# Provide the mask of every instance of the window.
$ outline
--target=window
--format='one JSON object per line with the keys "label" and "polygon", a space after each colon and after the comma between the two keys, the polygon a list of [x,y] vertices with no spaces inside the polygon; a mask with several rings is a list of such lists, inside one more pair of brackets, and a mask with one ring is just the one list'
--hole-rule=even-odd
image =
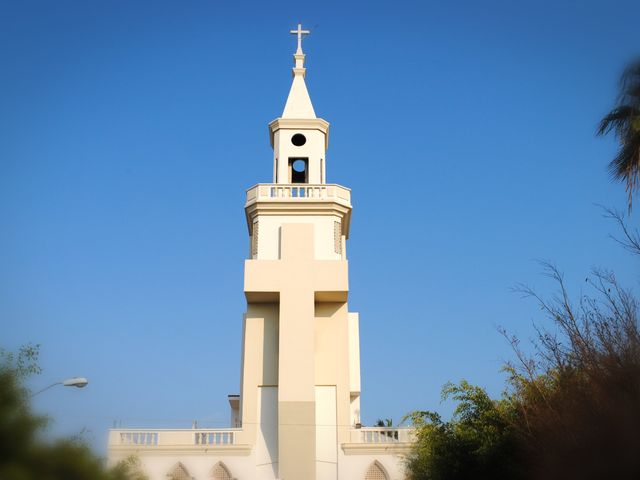
{"label": "window", "polygon": [[290,183],[308,183],[308,158],[289,158],[289,173]]}
{"label": "window", "polygon": [[295,146],[303,146],[306,142],[306,137],[303,135],[299,133],[295,134],[294,134],[291,140],[292,144]]}

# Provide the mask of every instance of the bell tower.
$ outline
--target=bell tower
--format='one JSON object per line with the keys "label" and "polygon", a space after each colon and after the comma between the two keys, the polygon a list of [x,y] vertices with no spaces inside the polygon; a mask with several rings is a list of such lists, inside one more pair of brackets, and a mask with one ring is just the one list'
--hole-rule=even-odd
{"label": "bell tower", "polygon": [[250,239],[249,259],[245,261],[244,291],[248,306],[244,321],[243,358],[240,403],[243,443],[256,445],[256,478],[295,480],[329,480],[338,478],[340,444],[349,442],[351,428],[359,423],[360,385],[358,315],[348,311],[348,268],[346,249],[351,213],[350,189],[325,182],[325,154],[328,142],[329,123],[316,116],[305,82],[304,54],[301,45],[302,36],[309,32],[299,28],[291,32],[298,36],[298,47],[294,57],[293,80],[282,116],[269,124],[270,138],[274,153],[274,176],[272,184],[258,184],[248,190],[245,210]]}
{"label": "bell tower", "polygon": [[274,175],[273,182],[280,184],[326,184],[325,167],[325,152],[328,146],[329,123],[321,118],[317,118],[305,83],[306,70],[304,66],[305,56],[302,50],[302,36],[308,34],[309,30],[303,30],[299,24],[298,29],[289,32],[298,36],[298,47],[294,57],[295,66],[292,70],[293,80],[282,116],[269,124],[271,145],[274,150]]}
{"label": "bell tower", "polygon": [[[248,231],[248,250],[244,265],[244,293],[247,307],[242,320],[242,340],[240,394],[229,395],[232,428],[218,428],[142,429],[111,429],[109,437],[109,461],[113,464],[132,455],[139,456],[151,480],[186,478],[231,478],[263,480],[398,480],[403,478],[403,459],[411,450],[412,433],[409,429],[362,427],[360,412],[360,373],[359,314],[349,310],[349,266],[346,250],[352,209],[350,188],[327,182],[325,173],[329,123],[317,117],[305,83],[305,56],[302,50],[302,38],[310,32],[299,27],[291,32],[297,37],[292,84],[281,116],[269,123],[270,142],[273,149],[273,178],[247,189],[244,208]],[[380,355],[393,355],[393,345]],[[216,361],[230,361],[217,355]],[[263,166],[269,169],[268,155]]]}

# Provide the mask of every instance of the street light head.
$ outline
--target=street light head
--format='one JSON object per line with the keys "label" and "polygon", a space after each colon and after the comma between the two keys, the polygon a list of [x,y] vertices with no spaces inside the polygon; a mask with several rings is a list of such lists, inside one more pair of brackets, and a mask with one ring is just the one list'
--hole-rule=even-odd
{"label": "street light head", "polygon": [[63,381],[62,384],[65,386],[71,386],[79,388],[83,388],[84,387],[88,384],[88,380],[86,378],[82,377],[74,377]]}

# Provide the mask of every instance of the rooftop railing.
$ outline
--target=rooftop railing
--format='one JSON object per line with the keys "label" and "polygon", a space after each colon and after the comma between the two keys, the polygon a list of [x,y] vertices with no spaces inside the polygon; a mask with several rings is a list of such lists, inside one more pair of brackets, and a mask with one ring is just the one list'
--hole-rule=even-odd
{"label": "rooftop railing", "polygon": [[169,446],[226,446],[236,444],[236,436],[238,429],[170,429],[148,430],[125,430],[119,429],[111,430],[109,437],[109,446],[127,446],[146,447]]}
{"label": "rooftop railing", "polygon": [[[158,429],[154,430],[138,429],[114,429],[109,432],[109,447],[127,447],[144,448],[201,446],[212,447],[224,447],[237,445],[237,434],[242,429],[229,428],[225,429]],[[383,444],[394,444],[411,443],[414,439],[414,429],[410,428],[378,427],[351,428],[349,441],[353,444],[366,444],[370,445]]]}
{"label": "rooftop railing", "polygon": [[414,429],[407,427],[362,427],[362,428],[351,430],[351,442],[354,443],[376,444],[385,443],[408,443],[414,441]]}

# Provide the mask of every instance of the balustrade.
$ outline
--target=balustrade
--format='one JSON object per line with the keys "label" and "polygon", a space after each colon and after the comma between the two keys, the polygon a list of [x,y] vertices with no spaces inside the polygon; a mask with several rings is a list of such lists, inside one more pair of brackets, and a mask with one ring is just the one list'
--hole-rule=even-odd
{"label": "balustrade", "polygon": [[360,443],[374,444],[377,443],[397,443],[410,442],[412,441],[413,429],[409,428],[372,427],[365,427],[357,430],[360,432],[360,438],[356,439]]}
{"label": "balustrade", "polygon": [[235,432],[228,430],[223,431],[218,429],[217,431],[197,432],[195,434],[195,445],[231,445],[235,443]]}
{"label": "balustrade", "polygon": [[236,442],[236,431],[233,429],[219,429],[211,430],[189,429],[166,429],[161,430],[112,430],[110,436],[110,445],[122,445],[146,447],[199,445],[206,446],[219,446],[234,445]]}
{"label": "balustrade", "polygon": [[259,184],[247,190],[247,205],[256,201],[279,201],[332,200],[349,204],[351,195],[350,189],[334,184]]}

